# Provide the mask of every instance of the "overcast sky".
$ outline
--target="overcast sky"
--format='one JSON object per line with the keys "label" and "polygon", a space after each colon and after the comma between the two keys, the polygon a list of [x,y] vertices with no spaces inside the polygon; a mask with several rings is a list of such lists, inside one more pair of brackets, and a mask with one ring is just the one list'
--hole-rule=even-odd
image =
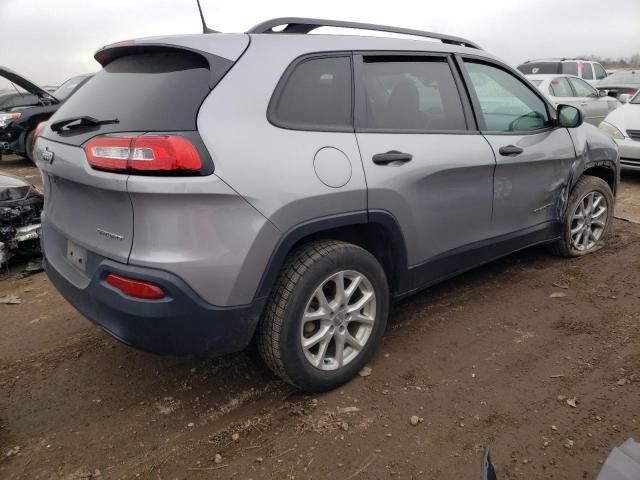
{"label": "overcast sky", "polygon": [[[320,1],[288,0],[247,1],[237,0],[201,0],[207,22],[212,29],[228,32],[243,31],[265,19],[283,16],[304,16],[378,23],[433,31],[467,37],[513,65],[532,58],[589,54],[618,57],[640,52],[640,0],[451,0],[445,1],[423,0],[362,1],[358,0],[324,0]],[[92,58],[98,47],[120,40],[155,35],[187,33],[199,33],[201,27],[195,0],[0,0],[0,63],[43,85],[57,85],[70,76],[99,70],[99,66]]]}

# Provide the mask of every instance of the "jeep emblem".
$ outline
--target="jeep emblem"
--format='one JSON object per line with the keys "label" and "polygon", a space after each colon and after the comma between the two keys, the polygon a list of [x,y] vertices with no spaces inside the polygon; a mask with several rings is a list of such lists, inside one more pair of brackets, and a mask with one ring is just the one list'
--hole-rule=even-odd
{"label": "jeep emblem", "polygon": [[48,148],[44,148],[46,149],[42,152],[42,156],[43,160],[50,164],[52,164],[52,163],[54,159],[54,152],[49,150]]}

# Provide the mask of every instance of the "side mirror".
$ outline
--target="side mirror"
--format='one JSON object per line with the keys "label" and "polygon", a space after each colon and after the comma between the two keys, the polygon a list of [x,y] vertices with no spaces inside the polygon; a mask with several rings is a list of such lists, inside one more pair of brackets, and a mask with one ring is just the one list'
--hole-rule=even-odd
{"label": "side mirror", "polygon": [[608,91],[606,90],[599,90],[599,95],[600,97],[604,97],[608,96]]}
{"label": "side mirror", "polygon": [[573,106],[569,105],[562,104],[557,107],[558,126],[565,128],[575,128],[580,126],[583,122],[583,115],[581,110]]}
{"label": "side mirror", "polygon": [[629,94],[621,94],[618,96],[618,100],[622,103],[625,104],[629,102],[631,98],[631,95]]}

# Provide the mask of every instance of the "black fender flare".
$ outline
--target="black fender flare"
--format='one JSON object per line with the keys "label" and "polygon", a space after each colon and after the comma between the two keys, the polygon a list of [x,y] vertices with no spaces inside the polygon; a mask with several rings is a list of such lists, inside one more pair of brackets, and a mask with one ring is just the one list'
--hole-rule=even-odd
{"label": "black fender flare", "polygon": [[308,236],[337,228],[360,225],[374,224],[384,228],[392,244],[394,259],[394,263],[397,267],[393,273],[396,290],[408,290],[408,270],[406,244],[399,225],[396,219],[391,213],[381,210],[374,211],[358,211],[318,218],[296,225],[284,233],[274,250],[263,273],[255,295],[254,300],[265,298],[269,296],[288,255],[296,243]]}
{"label": "black fender flare", "polygon": [[570,176],[568,181],[568,185],[562,197],[562,202],[560,214],[560,218],[563,218],[568,204],[568,200],[576,184],[585,173],[588,170],[595,167],[603,167],[611,170],[614,176],[614,184],[612,190],[615,198],[619,184],[620,174],[620,170],[619,166],[615,160],[607,159],[603,159],[601,160],[593,160],[586,162],[575,162],[570,172]]}

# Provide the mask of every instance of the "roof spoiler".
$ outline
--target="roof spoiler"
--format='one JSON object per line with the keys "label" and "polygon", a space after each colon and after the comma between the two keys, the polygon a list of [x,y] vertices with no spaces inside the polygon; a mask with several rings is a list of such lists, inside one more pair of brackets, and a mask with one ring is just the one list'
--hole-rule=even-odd
{"label": "roof spoiler", "polygon": [[146,43],[143,41],[128,40],[103,47],[95,53],[94,58],[104,67],[120,57],[137,54],[165,52],[188,52],[199,56],[208,62],[209,69],[211,74],[210,81],[210,89],[213,89],[222,78],[230,69],[234,65],[235,61],[215,54],[180,45],[171,45],[160,43]]}
{"label": "roof spoiler", "polygon": [[[442,43],[460,46],[482,50],[480,46],[469,40],[459,37],[440,34],[426,31],[380,25],[355,22],[331,20],[309,18],[293,17],[282,17],[265,21],[249,29],[246,33],[253,34],[282,33],[289,33],[306,34],[320,27],[331,27],[346,28],[377,31],[423,37],[440,40]],[[273,29],[279,26],[285,26],[283,30],[276,31]]]}

